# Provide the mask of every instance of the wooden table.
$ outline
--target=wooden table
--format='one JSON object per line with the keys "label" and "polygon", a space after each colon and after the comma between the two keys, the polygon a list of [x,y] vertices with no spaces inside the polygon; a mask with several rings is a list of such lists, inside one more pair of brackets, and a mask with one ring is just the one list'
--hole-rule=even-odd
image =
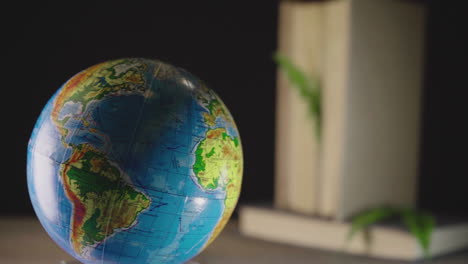
{"label": "wooden table", "polygon": [[[237,232],[236,221],[232,221],[218,239],[200,255],[195,259],[202,264],[305,264],[315,263],[322,264],[394,264],[403,262],[379,260],[357,257],[311,249],[300,248],[272,243],[244,237]],[[35,218],[9,218],[0,220],[0,264],[59,264],[61,260],[73,260],[56,245],[47,235]],[[426,262],[424,263],[447,264],[468,264],[468,252],[465,252]]]}

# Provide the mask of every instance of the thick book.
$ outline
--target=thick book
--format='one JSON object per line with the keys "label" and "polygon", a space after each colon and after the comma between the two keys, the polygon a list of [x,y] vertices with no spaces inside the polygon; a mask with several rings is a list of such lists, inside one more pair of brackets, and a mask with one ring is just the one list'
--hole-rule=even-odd
{"label": "thick book", "polygon": [[424,7],[420,4],[406,1],[386,0],[337,0],[324,2],[327,20],[326,25],[327,42],[324,61],[323,100],[324,126],[322,176],[319,211],[321,215],[343,220],[358,212],[375,206],[388,205],[415,206],[416,201],[419,155],[420,116],[423,74],[424,36]]}
{"label": "thick book", "polygon": [[313,120],[307,110],[307,104],[290,85],[283,74],[278,74],[275,205],[279,208],[343,220],[359,211],[375,206],[388,205],[414,206],[416,201],[418,170],[420,117],[424,45],[424,7],[414,2],[391,0],[332,0],[317,2],[284,2],[280,3],[279,50],[287,56],[307,74],[320,82],[322,97],[322,135],[318,143]]}
{"label": "thick book", "polygon": [[[268,207],[245,206],[241,208],[239,225],[241,233],[250,237],[298,246],[323,249],[381,258],[412,261],[424,258],[424,254],[415,237],[400,225],[380,225],[371,227],[369,234],[370,242],[369,244],[362,234],[358,234],[347,245],[346,238],[350,229],[350,223],[293,213]],[[434,229],[431,240],[430,252],[432,257],[438,256],[461,250],[468,247],[468,218],[463,221],[451,221],[444,223]]]}
{"label": "thick book", "polygon": [[[276,166],[275,199],[277,207],[303,213],[312,214],[317,212],[318,202],[318,193],[316,189],[320,186],[319,169],[319,145],[317,141],[316,128],[313,118],[310,114],[308,103],[300,95],[299,91],[288,81],[283,73],[279,70],[277,85],[276,159]],[[305,73],[315,79],[321,75],[323,48],[323,6],[319,3],[306,3],[288,2],[281,4],[280,11],[279,36],[279,51],[290,59]]]}

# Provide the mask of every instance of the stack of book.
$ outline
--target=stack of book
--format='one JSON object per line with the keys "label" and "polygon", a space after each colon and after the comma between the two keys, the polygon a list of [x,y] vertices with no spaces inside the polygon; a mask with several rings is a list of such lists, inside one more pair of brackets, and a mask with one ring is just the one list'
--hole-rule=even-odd
{"label": "stack of book", "polygon": [[[306,246],[341,250],[349,225],[347,221],[356,213],[366,209],[384,205],[416,207],[419,154],[419,144],[424,51],[425,13],[422,5],[409,1],[389,0],[332,0],[316,2],[281,2],[280,7],[279,36],[279,51],[290,59],[309,76],[319,81],[322,97],[322,125],[320,138],[315,135],[315,124],[309,113],[307,103],[281,72],[278,73],[275,202],[271,208],[249,206],[241,209],[241,229],[244,234],[260,238]],[[384,227],[374,229],[375,238],[372,249],[365,245],[362,240],[356,240],[347,250],[351,252],[383,257],[405,259],[417,259],[423,256],[415,239],[405,231]],[[437,227],[433,236],[432,251],[435,256],[468,246],[468,223]]]}

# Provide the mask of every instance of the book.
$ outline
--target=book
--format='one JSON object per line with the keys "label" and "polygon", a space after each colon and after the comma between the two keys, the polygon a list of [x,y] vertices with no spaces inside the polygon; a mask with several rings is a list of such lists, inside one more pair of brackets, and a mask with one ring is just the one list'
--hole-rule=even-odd
{"label": "book", "polygon": [[418,171],[420,115],[423,72],[424,38],[424,8],[421,4],[391,0],[336,0],[324,3],[327,20],[326,25],[327,43],[325,53],[323,87],[324,99],[324,127],[321,202],[319,206],[319,214],[342,220],[362,210],[380,205],[415,206],[416,200]]}
{"label": "book", "polygon": [[307,104],[290,85],[283,74],[278,74],[275,205],[279,208],[343,220],[361,210],[380,205],[414,206],[416,201],[418,169],[420,116],[424,45],[424,9],[420,4],[393,0],[332,0],[319,2],[284,2],[280,3],[279,50],[311,77],[320,80],[322,97],[322,136],[319,143],[314,134],[314,123],[307,110]]}
{"label": "book", "polygon": [[[319,164],[320,156],[315,124],[309,112],[309,107],[306,101],[300,96],[299,92],[286,78],[279,70],[278,74],[277,89],[276,156],[275,197],[276,207],[303,213],[311,214],[316,213],[318,202],[318,193],[315,191],[319,184]],[[308,3],[286,2],[281,4],[280,9],[279,38],[279,52],[288,57],[303,71],[310,76],[321,76],[323,41],[322,37],[323,23],[323,6],[319,3]]]}
{"label": "book", "polygon": [[[358,235],[346,245],[346,238],[350,229],[350,223],[294,213],[269,207],[253,206],[243,206],[240,212],[239,227],[242,234],[250,237],[298,246],[316,248],[381,258],[411,261],[424,258],[424,254],[415,237],[399,225],[378,225],[371,228],[369,234],[371,242],[367,243],[362,233]],[[452,221],[435,227],[431,240],[430,252],[433,257],[439,256],[460,250],[468,247],[468,219],[462,221]]]}

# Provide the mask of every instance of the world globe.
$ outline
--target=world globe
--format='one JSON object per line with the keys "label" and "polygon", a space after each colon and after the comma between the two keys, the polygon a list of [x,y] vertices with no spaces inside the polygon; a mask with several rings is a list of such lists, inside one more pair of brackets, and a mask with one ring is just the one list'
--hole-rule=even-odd
{"label": "world globe", "polygon": [[130,58],[110,61],[93,66],[77,74],[65,83],[51,98],[38,118],[28,145],[27,172],[28,188],[31,201],[38,218],[49,236],[63,249],[82,263],[184,263],[198,254],[216,238],[228,221],[236,205],[240,193],[243,165],[242,149],[238,131],[230,113],[220,98],[201,81],[186,71],[159,61],[140,58]]}

